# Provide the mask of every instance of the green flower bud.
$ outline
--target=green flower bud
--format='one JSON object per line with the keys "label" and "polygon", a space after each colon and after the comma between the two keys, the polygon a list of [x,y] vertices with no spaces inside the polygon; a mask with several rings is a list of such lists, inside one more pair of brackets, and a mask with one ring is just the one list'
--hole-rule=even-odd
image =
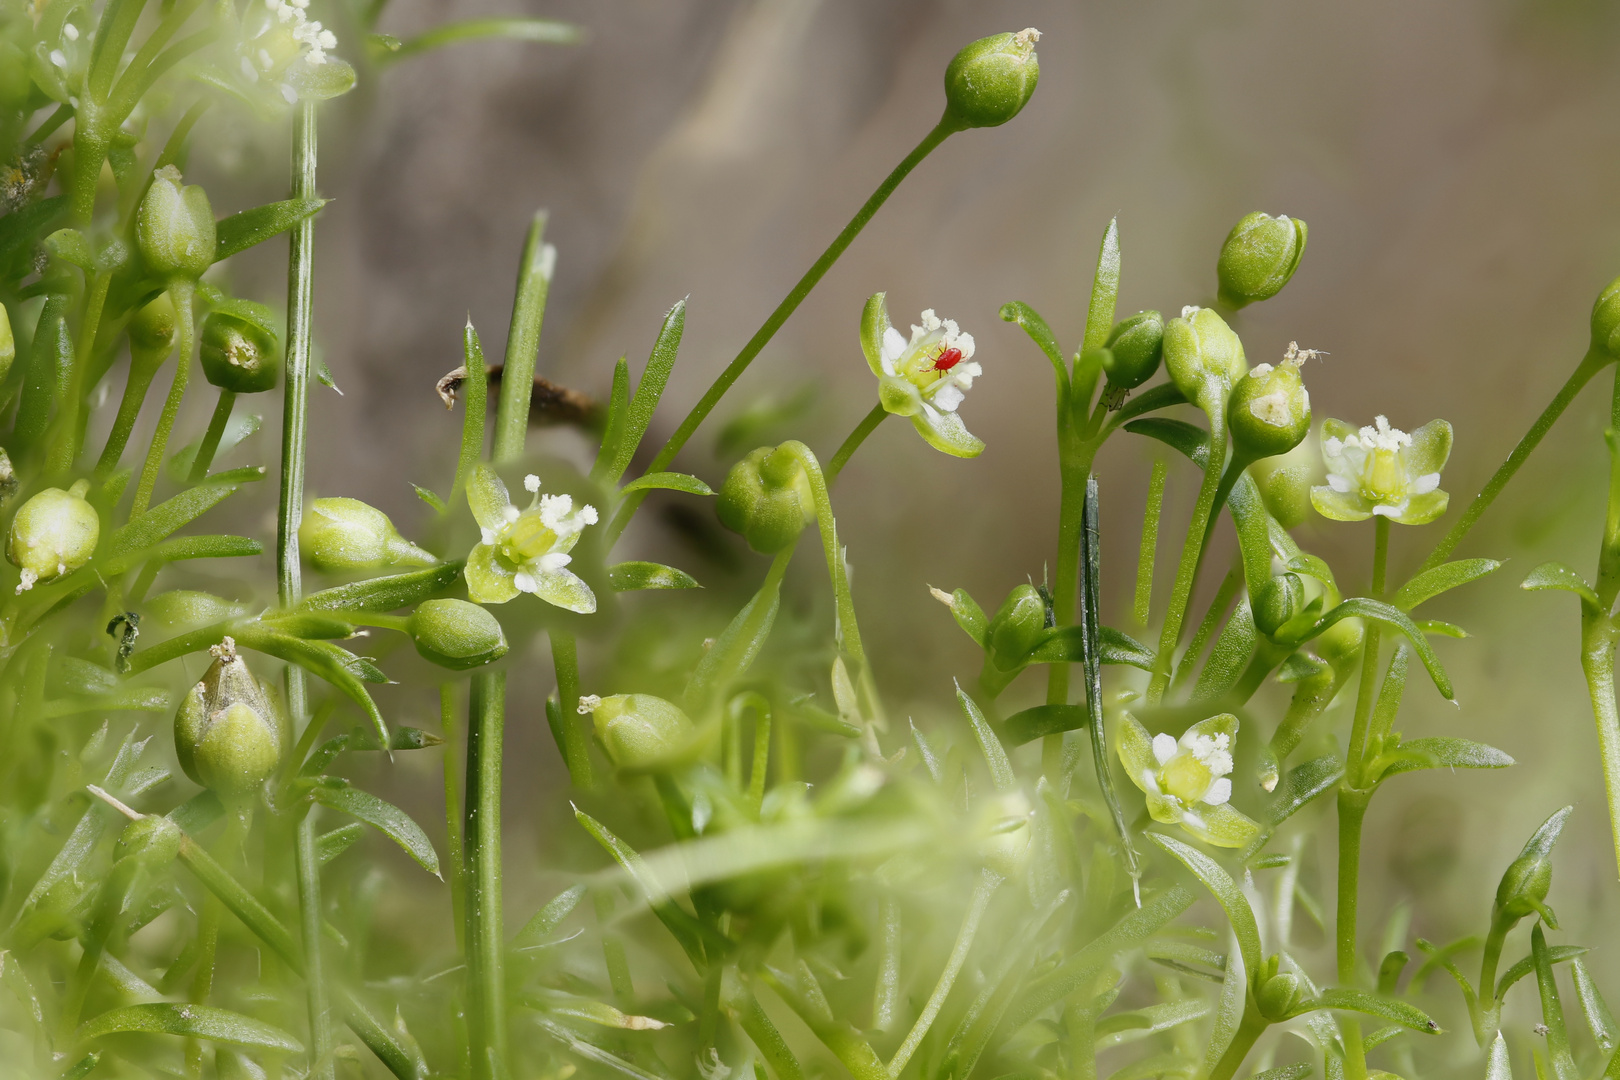
{"label": "green flower bud", "polygon": [[492,613],[476,604],[456,598],[423,601],[409,619],[409,630],[419,654],[431,662],[453,670],[465,670],[495,661],[507,653],[508,647],[501,625]]}
{"label": "green flower bud", "polygon": [[763,447],[751,452],[731,469],[718,495],[716,510],[720,520],[727,528],[744,536],[752,549],[763,554],[776,554],[790,546],[806,526],[815,519],[814,493],[808,476],[798,458],[787,449]]}
{"label": "green flower bud", "polygon": [[1165,324],[1163,339],[1163,359],[1170,378],[1188,400],[1210,415],[1223,409],[1233,386],[1248,370],[1241,341],[1214,309],[1187,307],[1179,317]]}
{"label": "green flower bud", "polygon": [[68,491],[50,487],[35,495],[24,504],[13,519],[7,551],[7,558],[22,571],[17,593],[25,591],[39,581],[48,581],[78,569],[90,561],[99,540],[100,522],[96,510],[84,499],[89,487],[89,480],[79,480]]}
{"label": "green flower bud", "polygon": [[1301,444],[1310,430],[1311,416],[1309,396],[1299,375],[1300,363],[1315,355],[1315,350],[1300,350],[1292,341],[1284,360],[1275,367],[1268,364],[1258,365],[1236,382],[1228,403],[1228,427],[1235,446],[1247,456],[1256,459],[1283,455]]}
{"label": "green flower bud", "polygon": [[1257,629],[1269,637],[1296,616],[1304,605],[1305,597],[1304,585],[1299,576],[1293,573],[1284,573],[1273,577],[1261,585],[1252,598],[1252,616]]}
{"label": "green flower bud", "polygon": [[1308,227],[1303,221],[1283,215],[1275,217],[1255,211],[1243,217],[1231,231],[1223,244],[1218,260],[1217,270],[1220,300],[1235,308],[1273,297],[1286,285],[1295,272],[1306,245]]}
{"label": "green flower bud", "polygon": [[180,170],[171,165],[158,170],[137,211],[137,237],[141,253],[149,269],[163,277],[196,280],[213,264],[216,246],[216,229],[212,210],[205,192],[199,185],[183,186]]}
{"label": "green flower bud", "polygon": [[200,340],[200,359],[205,376],[212,385],[239,394],[257,393],[272,389],[279,379],[278,344],[271,310],[263,305],[249,301],[232,301],[229,308],[213,310],[204,322]]}
{"label": "green flower bud", "polygon": [[235,649],[234,641],[228,637],[210,650],[215,659],[203,678],[185,695],[175,717],[174,732],[177,757],[187,776],[228,800],[240,800],[253,794],[277,769],[288,736],[280,715]]}
{"label": "green flower bud", "polygon": [[4,305],[0,303],[0,380],[4,379],[16,357],[16,348],[14,336],[7,310]]}
{"label": "green flower bud", "polygon": [[161,364],[173,350],[177,335],[177,313],[172,297],[165,291],[137,311],[128,325],[128,334],[131,346],[132,362],[136,367],[155,367]]}
{"label": "green flower bud", "polygon": [[656,768],[688,743],[696,727],[681,709],[669,701],[648,694],[627,694],[600,698],[593,695],[580,698],[579,713],[592,715],[597,736],[613,764],[623,769],[636,770]]}
{"label": "green flower bud", "polygon": [[1493,922],[1510,927],[1530,914],[1536,914],[1551,928],[1557,929],[1556,916],[1544,902],[1550,889],[1552,870],[1550,858],[1552,850],[1573,807],[1564,807],[1550,816],[1530,839],[1502,877],[1495,898],[1493,908]]}
{"label": "green flower bud", "polygon": [[316,569],[328,572],[370,570],[393,566],[431,566],[438,562],[433,556],[403,538],[386,515],[361,501],[349,498],[322,498],[314,500],[299,529],[299,543],[304,555]]}
{"label": "green flower bud", "polygon": [[1286,529],[1293,529],[1304,521],[1311,511],[1310,488],[1318,482],[1322,467],[1321,457],[1308,442],[1302,442],[1298,447],[1284,455],[1260,460],[1249,467],[1250,474],[1256,482],[1266,509]]}
{"label": "green flower bud", "polygon": [[1163,355],[1164,321],[1160,312],[1148,309],[1117,323],[1105,344],[1110,353],[1104,357],[1103,367],[1109,385],[1122,389],[1133,389],[1151,378],[1159,368]]}
{"label": "green flower bud", "polygon": [[1020,112],[1034,92],[1039,76],[1039,63],[1033,47],[1042,35],[1037,29],[1028,28],[1017,33],[1002,33],[975,41],[958,52],[949,65],[945,74],[946,118],[960,129],[997,126],[1010,120]]}
{"label": "green flower bud", "polygon": [[1605,353],[1611,357],[1620,357],[1620,278],[1616,278],[1603,289],[1595,302],[1591,317],[1591,346],[1594,351]]}
{"label": "green flower bud", "polygon": [[1261,1014],[1269,1020],[1278,1021],[1285,1019],[1300,997],[1300,987],[1298,977],[1292,974],[1283,973],[1273,975],[1262,984],[1258,993],[1256,1003]]}
{"label": "green flower bud", "polygon": [[183,831],[173,820],[161,815],[148,815],[133,821],[124,829],[117,846],[117,858],[135,857],[152,865],[161,865],[171,862],[178,856],[183,838]]}
{"label": "green flower bud", "polygon": [[986,640],[993,664],[1004,671],[1016,669],[1024,663],[1046,626],[1046,605],[1038,590],[1032,585],[1025,583],[1012,590],[987,627]]}

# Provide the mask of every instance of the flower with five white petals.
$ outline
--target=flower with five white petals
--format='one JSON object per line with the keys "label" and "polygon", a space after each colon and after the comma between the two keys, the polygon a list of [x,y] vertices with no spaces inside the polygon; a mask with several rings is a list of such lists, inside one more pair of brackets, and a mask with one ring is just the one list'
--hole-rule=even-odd
{"label": "flower with five white petals", "polygon": [[984,450],[984,443],[967,431],[956,411],[976,378],[983,373],[980,365],[972,360],[976,342],[952,320],[939,318],[933,309],[923,311],[920,325],[914,324],[909,340],[890,323],[884,292],[869,298],[862,319],[861,335],[863,350],[872,373],[879,378],[879,400],[886,412],[909,417],[920,435],[935,448],[957,457],[975,457]]}
{"label": "flower with five white petals", "polygon": [[1118,753],[1132,782],[1144,792],[1150,817],[1162,823],[1179,825],[1199,839],[1214,846],[1244,847],[1259,829],[1255,822],[1231,806],[1233,763],[1232,750],[1239,724],[1235,715],[1222,714],[1194,724],[1178,739],[1167,732],[1151,736],[1132,715],[1125,713],[1119,728]]}
{"label": "flower with five white petals", "polygon": [[596,598],[587,584],[569,569],[570,554],[585,527],[598,523],[597,509],[587,504],[576,510],[570,495],[541,495],[538,475],[525,476],[525,487],[533,496],[528,508],[521,510],[512,504],[505,485],[488,465],[479,463],[468,478],[468,501],[481,532],[481,542],[470,552],[463,572],[472,601],[487,604],[504,603],[525,592],[569,611],[586,614],[596,611]]}
{"label": "flower with five white petals", "polygon": [[1339,521],[1360,521],[1378,514],[1401,524],[1424,524],[1437,518],[1446,511],[1450,496],[1439,488],[1440,476],[1452,446],[1452,427],[1444,420],[1433,420],[1409,434],[1391,426],[1385,416],[1377,416],[1374,424],[1355,429],[1340,420],[1326,420],[1320,433],[1328,484],[1311,488],[1311,503],[1322,516]]}

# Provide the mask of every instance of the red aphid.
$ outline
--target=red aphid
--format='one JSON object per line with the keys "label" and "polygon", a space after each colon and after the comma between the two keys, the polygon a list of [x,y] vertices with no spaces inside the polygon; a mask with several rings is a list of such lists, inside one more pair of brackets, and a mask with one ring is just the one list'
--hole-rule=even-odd
{"label": "red aphid", "polygon": [[953,347],[945,349],[935,360],[934,365],[935,370],[948,371],[963,359],[963,352],[959,349]]}

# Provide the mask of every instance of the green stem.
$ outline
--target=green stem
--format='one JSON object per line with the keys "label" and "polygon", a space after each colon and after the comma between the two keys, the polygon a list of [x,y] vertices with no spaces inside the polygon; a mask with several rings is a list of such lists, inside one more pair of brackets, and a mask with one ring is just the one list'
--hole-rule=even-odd
{"label": "green stem", "polygon": [[497,464],[522,456],[524,452],[540,335],[556,256],[555,248],[543,242],[548,213],[542,209],[534,215],[524,246],[506,349],[496,418],[493,458]]}
{"label": "green stem", "polygon": [[487,386],[487,369],[478,334],[469,320],[464,329],[464,370],[466,374],[460,388],[464,404],[464,419],[461,445],[456,472],[447,506],[453,506],[465,487],[466,479],[473,467],[483,456],[486,433]]}
{"label": "green stem", "polygon": [[[1068,403],[1059,400],[1060,486],[1059,532],[1052,599],[1054,622],[1059,628],[1074,624],[1088,475],[1097,449],[1097,443],[1083,443],[1062,417]],[[1047,705],[1064,705],[1068,703],[1070,683],[1070,666],[1064,662],[1048,665]],[[1042,741],[1042,771],[1050,783],[1057,784],[1062,772],[1062,734],[1045,736]]]}
{"label": "green stem", "polygon": [[1269,1022],[1261,1016],[1252,1000],[1246,1002],[1244,1014],[1237,1031],[1221,1057],[1210,1072],[1206,1080],[1231,1080],[1259,1038],[1269,1026]]}
{"label": "green stem", "polygon": [[1493,917],[1484,947],[1478,991],[1478,998],[1482,1011],[1491,1009],[1495,1003],[1496,974],[1507,934],[1513,927],[1514,921],[1496,912]]}
{"label": "green stem", "polygon": [[1476,496],[1463,515],[1445,535],[1421,566],[1420,573],[1445,561],[1501,492],[1585,385],[1596,373],[1613,361],[1612,356],[1591,348],[1574,371],[1496,472]]}
{"label": "green stem", "polygon": [[1152,468],[1139,552],[1138,569],[1134,596],[1133,615],[1138,625],[1147,626],[1151,613],[1151,600],[1160,521],[1162,513],[1167,467],[1165,458],[1155,458]]}
{"label": "green stem", "polygon": [[301,934],[302,939],[310,1037],[309,1055],[310,1067],[309,1076],[317,1080],[334,1080],[335,1064],[332,1055],[333,1041],[331,1015],[327,996],[322,939],[322,918],[320,868],[314,807],[309,806],[298,823],[295,838]]}
{"label": "green stem", "polygon": [[[1369,727],[1376,699],[1382,624],[1365,619],[1363,654],[1357,699],[1346,761],[1346,784],[1357,789],[1364,787]],[[1375,516],[1375,541],[1371,597],[1382,600],[1385,586],[1390,523],[1386,516]]]}
{"label": "green stem", "polygon": [[1174,588],[1171,595],[1147,698],[1149,704],[1159,704],[1169,686],[1174,653],[1179,640],[1191,596],[1193,582],[1203,548],[1203,540],[1214,505],[1226,456],[1225,418],[1218,410],[1210,414],[1208,453],[1199,494],[1183,545]]}
{"label": "green stem", "polygon": [[98,481],[104,481],[116,468],[122,456],[155,376],[168,355],[167,349],[161,355],[154,353],[132,353],[126,387],[106,444],[95,471]]}
{"label": "green stem", "polygon": [[[709,388],[645,470],[651,473],[665,470],[724,395],[743,373],[911,171],[948,137],[960,129],[943,118],[895,168],[876,189],[845,227],[787,295],[733,360]],[[623,503],[610,524],[607,534],[609,544],[618,537],[646,494],[636,491]]]}
{"label": "green stem", "polygon": [[455,682],[445,682],[440,685],[441,732],[444,739],[443,773],[446,814],[449,883],[451,894],[455,937],[458,951],[465,953],[465,871],[462,826],[462,791],[457,775],[454,749],[459,741]]}
{"label": "green stem", "polygon": [[501,1080],[506,1074],[506,1023],[502,910],[502,875],[500,833],[505,681],[505,672],[484,672],[472,676],[467,752],[467,806],[464,830],[464,852],[466,876],[466,955],[469,993],[468,1022],[474,1080]]}
{"label": "green stem", "polygon": [[1000,874],[987,868],[982,870],[950,956],[936,983],[932,993],[907,1036],[887,1066],[889,1076],[898,1077],[914,1054],[942,1007],[966,959],[983,916],[995,892],[1005,880]]}
{"label": "green stem", "polygon": [[147,511],[159,476],[165,452],[188,385],[194,340],[193,309],[195,282],[178,279],[171,283],[168,291],[175,304],[178,353],[176,372],[145,459],[130,512],[130,521],[139,518]]}
{"label": "green stem", "polygon": [[836,479],[855,452],[872,432],[879,426],[888,414],[880,403],[868,413],[838,448],[824,471],[826,482],[830,486]]}
{"label": "green stem", "polygon": [[576,639],[572,631],[554,627],[549,633],[558,692],[559,714],[554,732],[572,782],[576,787],[589,788],[594,784],[593,770],[589,754],[589,736],[584,722],[580,720],[577,709],[580,695],[580,681]]}
{"label": "green stem", "polygon": [[[280,498],[278,509],[277,577],[280,606],[289,609],[302,595],[298,535],[302,517],[307,429],[307,403],[313,318],[314,216],[304,218],[291,229],[289,247],[287,338],[285,366]],[[293,140],[291,197],[297,200],[316,197],[317,126],[314,102],[303,102],[296,115]]]}
{"label": "green stem", "polygon": [[71,372],[65,380],[69,388],[58,415],[56,436],[51,446],[47,463],[47,475],[63,475],[71,470],[78,455],[82,426],[80,420],[97,331],[100,326],[112,275],[107,270],[99,270],[90,275],[87,283],[86,300]]}
{"label": "green stem", "polygon": [[1371,793],[1341,788],[1338,797],[1339,838],[1336,928],[1336,954],[1339,983],[1347,986],[1353,983],[1356,973],[1357,937],[1357,907],[1359,876],[1359,861],[1363,821]]}
{"label": "green stem", "polygon": [[228,390],[221,390],[216,407],[202,441],[197,450],[187,483],[195,485],[206,479],[214,457],[217,452],[234,405],[236,394]]}

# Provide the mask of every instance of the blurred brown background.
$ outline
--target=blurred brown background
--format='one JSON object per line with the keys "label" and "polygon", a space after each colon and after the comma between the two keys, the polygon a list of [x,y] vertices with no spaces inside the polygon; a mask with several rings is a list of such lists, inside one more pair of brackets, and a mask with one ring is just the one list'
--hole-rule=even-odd
{"label": "blurred brown background", "polygon": [[[529,214],[544,205],[560,256],[541,348],[542,373],[600,396],[621,353],[638,373],[667,306],[691,298],[681,362],[652,434],[659,442],[885,173],[939,116],[943,65],[966,40],[1031,24],[1042,30],[1040,91],[1013,124],[955,136],[911,177],[721,407],[722,420],[765,393],[820,392],[799,432],[825,456],[876,399],[856,338],[862,299],[886,289],[898,324],[933,306],[975,334],[985,373],[961,411],[990,449],[971,463],[937,455],[900,421],[884,425],[855,459],[836,496],[864,623],[896,712],[947,715],[951,675],[973,675],[978,661],[923,586],[967,586],[987,608],[1052,558],[1056,505],[1048,364],[996,310],[1014,297],[1035,305],[1072,348],[1102,227],[1117,213],[1125,252],[1121,313],[1207,300],[1218,246],[1234,220],[1253,208],[1305,218],[1311,242],[1293,284],[1239,321],[1252,363],[1276,359],[1290,339],[1332,354],[1306,371],[1317,414],[1366,423],[1380,411],[1407,430],[1439,415],[1456,425],[1456,450],[1443,484],[1461,508],[1581,356],[1591,298],[1620,268],[1620,12],[1612,2],[943,2],[919,0],[395,0],[381,28],[402,37],[446,18],[517,11],[576,20],[591,36],[578,48],[478,43],[389,69],[351,109],[374,109],[367,127],[328,125],[323,190],[339,199],[320,219],[319,328],[345,397],[317,397],[315,491],[367,497],[409,523],[417,511],[406,480],[444,487],[446,449],[461,421],[438,404],[432,383],[459,362],[460,327],[469,313],[493,358],[503,345],[514,271]],[[1460,554],[1511,558],[1500,574],[1425,611],[1467,625],[1475,639],[1438,645],[1458,684],[1459,710],[1414,677],[1399,727],[1411,734],[1465,734],[1498,744],[1522,762],[1508,773],[1395,780],[1373,806],[1368,873],[1379,900],[1416,899],[1415,931],[1437,939],[1483,930],[1495,877],[1548,811],[1577,802],[1551,897],[1574,940],[1608,940],[1619,893],[1577,662],[1574,600],[1516,589],[1529,568],[1556,557],[1590,573],[1602,511],[1606,387],[1587,393]],[[1150,445],[1122,435],[1102,458],[1109,621],[1125,626]],[[1315,522],[1300,537],[1364,587],[1372,527]],[[1170,563],[1195,481],[1176,463],[1160,567]],[[1410,572],[1439,534],[1439,527],[1398,530],[1392,573]],[[536,716],[517,766],[553,778],[560,769]],[[677,463],[717,483],[725,472],[709,431]],[[704,571],[648,529],[632,545]],[[585,461],[585,440],[561,432],[550,446]],[[1594,963],[1614,986],[1620,958],[1600,951]]]}

